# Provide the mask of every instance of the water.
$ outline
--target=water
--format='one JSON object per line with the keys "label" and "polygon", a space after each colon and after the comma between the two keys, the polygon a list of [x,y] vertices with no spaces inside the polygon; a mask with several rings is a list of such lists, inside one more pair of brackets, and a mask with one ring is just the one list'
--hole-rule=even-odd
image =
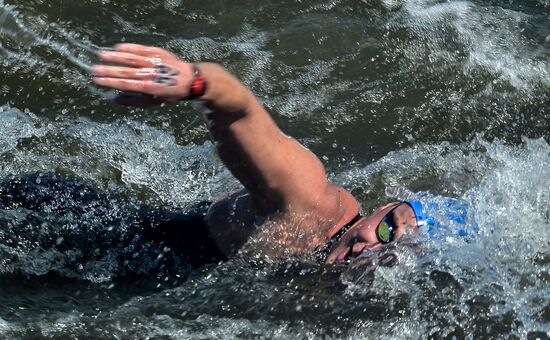
{"label": "water", "polygon": [[[547,0],[465,1],[398,0],[356,1],[216,1],[196,3],[177,0],[155,1],[80,1],[0,0],[0,177],[30,173],[52,173],[77,179],[100,192],[110,211],[90,209],[90,228],[81,234],[68,226],[78,225],[80,217],[67,215],[44,226],[45,218],[21,209],[0,210],[3,229],[17,232],[0,234],[0,338],[270,338],[274,337],[397,338],[548,338],[550,334],[549,245],[550,207],[550,90],[550,4]],[[332,179],[350,189],[361,201],[366,211],[382,203],[420,190],[465,199],[474,207],[481,231],[475,242],[436,242],[412,236],[384,251],[397,259],[385,265],[383,256],[366,265],[347,269],[331,269],[298,260],[273,264],[238,257],[223,264],[193,270],[180,263],[159,267],[157,257],[163,250],[149,249],[148,255],[129,262],[132,229],[128,212],[143,204],[171,209],[214,197],[239,186],[216,157],[205,128],[197,114],[185,103],[148,110],[120,108],[106,102],[113,94],[90,85],[89,66],[96,61],[95,51],[123,40],[163,46],[184,59],[218,61],[240,77],[261,99],[284,131],[300,140],[322,158]],[[80,201],[68,196],[60,201],[81,210]],[[39,238],[45,242],[41,248],[29,241]],[[71,243],[62,236],[73,230]]]}

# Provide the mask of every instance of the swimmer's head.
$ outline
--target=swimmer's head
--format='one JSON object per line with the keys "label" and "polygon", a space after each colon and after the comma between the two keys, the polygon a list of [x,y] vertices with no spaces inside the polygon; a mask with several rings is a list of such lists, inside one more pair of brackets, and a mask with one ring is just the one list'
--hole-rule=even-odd
{"label": "swimmer's head", "polygon": [[450,238],[458,238],[468,241],[479,229],[472,214],[468,215],[469,207],[466,202],[451,198],[423,193],[418,195],[418,199],[410,200],[403,202],[394,202],[379,208],[371,216],[359,218],[333,246],[326,260],[327,264],[340,263],[348,263],[361,254],[370,252],[383,245],[397,240],[404,235],[408,227],[413,232],[418,232],[432,239],[446,240]]}
{"label": "swimmer's head", "polygon": [[360,218],[340,239],[332,248],[326,260],[326,264],[343,263],[347,263],[364,252],[373,250],[383,245],[399,239],[406,232],[407,228],[412,228],[414,232],[418,229],[414,209],[408,204],[404,202],[394,202],[377,209],[371,216]]}

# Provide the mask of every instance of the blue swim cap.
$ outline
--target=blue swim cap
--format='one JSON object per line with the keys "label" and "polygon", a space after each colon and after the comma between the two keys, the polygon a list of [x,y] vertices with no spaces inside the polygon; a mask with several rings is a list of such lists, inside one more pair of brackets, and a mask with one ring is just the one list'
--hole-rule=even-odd
{"label": "blue swim cap", "polygon": [[418,193],[419,199],[405,201],[414,211],[419,231],[427,235],[431,238],[445,240],[450,237],[471,238],[479,228],[473,219],[473,214],[468,215],[469,206],[466,202],[456,199],[423,193]]}

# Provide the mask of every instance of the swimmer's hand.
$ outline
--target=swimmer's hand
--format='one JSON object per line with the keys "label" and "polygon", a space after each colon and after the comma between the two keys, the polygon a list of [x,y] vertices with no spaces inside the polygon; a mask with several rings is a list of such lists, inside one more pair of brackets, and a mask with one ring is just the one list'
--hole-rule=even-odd
{"label": "swimmer's hand", "polygon": [[99,58],[104,62],[117,65],[94,65],[92,68],[94,84],[125,92],[115,99],[115,103],[140,107],[160,104],[164,102],[173,102],[189,96],[194,76],[192,64],[181,61],[172,54],[161,48],[124,43],[116,45],[112,51],[102,51],[98,53]]}

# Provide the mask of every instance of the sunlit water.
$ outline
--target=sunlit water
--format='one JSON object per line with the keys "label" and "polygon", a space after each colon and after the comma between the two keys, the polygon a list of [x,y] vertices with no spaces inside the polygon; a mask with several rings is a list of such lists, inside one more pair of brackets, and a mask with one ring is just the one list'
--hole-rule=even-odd
{"label": "sunlit water", "polygon": [[[210,2],[160,1],[78,1],[0,0],[0,175],[4,182],[23,178],[56,198],[55,204],[73,209],[73,213],[41,214],[22,208],[0,209],[0,337],[104,338],[311,338],[315,337],[358,338],[477,338],[481,337],[544,338],[550,337],[550,144],[550,4],[547,0],[513,1],[439,1],[417,0],[341,1],[223,1]],[[194,270],[168,253],[141,243],[139,256],[135,255],[134,213],[142,205],[172,209],[212,198],[239,187],[217,158],[200,117],[185,103],[148,110],[129,110],[108,103],[113,94],[91,85],[88,69],[96,60],[94,52],[122,40],[159,45],[188,60],[212,60],[222,63],[253,89],[285,132],[296,137],[320,156],[334,181],[347,187],[360,199],[367,213],[377,205],[421,191],[468,200],[481,230],[471,242],[453,238],[443,242],[410,235],[363,264],[345,268],[328,268],[305,261],[266,263],[260,258],[240,258]],[[53,175],[69,187],[96,194],[101,204],[94,207],[49,185]]]}

